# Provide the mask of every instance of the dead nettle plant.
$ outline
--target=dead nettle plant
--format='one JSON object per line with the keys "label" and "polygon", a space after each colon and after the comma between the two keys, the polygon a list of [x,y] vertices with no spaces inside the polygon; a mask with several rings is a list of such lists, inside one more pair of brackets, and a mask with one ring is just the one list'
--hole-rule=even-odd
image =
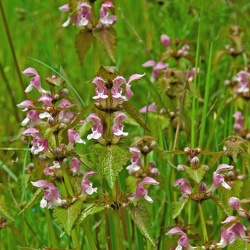
{"label": "dead nettle plant", "polygon": [[[141,117],[139,112],[129,101],[133,94],[131,87],[132,82],[140,80],[145,74],[134,74],[127,80],[122,76],[116,73],[113,67],[101,67],[92,82],[95,86],[94,104],[79,108],[74,100],[69,96],[69,92],[61,78],[54,75],[45,79],[48,87],[44,89],[44,82],[37,71],[33,68],[28,68],[22,72],[31,78],[30,83],[26,90],[28,92],[34,89],[40,94],[39,98],[35,100],[26,100],[17,105],[26,113],[26,118],[22,121],[24,141],[27,143],[30,139],[31,152],[33,161],[27,166],[30,169],[26,184],[28,189],[32,185],[39,188],[21,212],[24,213],[40,199],[40,208],[53,209],[53,216],[55,220],[67,234],[72,236],[73,246],[77,248],[80,243],[75,228],[83,226],[88,218],[100,212],[115,218],[117,247],[122,250],[123,244],[121,229],[121,222],[125,232],[127,227],[124,214],[128,212],[131,218],[144,236],[154,245],[154,240],[151,229],[150,216],[147,206],[154,201],[148,194],[148,185],[158,185],[157,177],[159,173],[155,163],[149,161],[148,154],[153,150],[159,150],[154,139],[148,136],[138,137],[132,147],[127,146],[123,137],[130,137],[123,124],[129,114],[144,130],[149,130]],[[125,165],[129,174],[126,180],[119,178],[119,175]],[[87,132],[91,131],[84,139],[79,132],[84,127]],[[126,181],[127,187],[126,191],[121,191],[119,184]],[[106,219],[106,234],[109,239],[110,225]],[[90,234],[86,234],[90,242],[94,242]],[[85,233],[89,230],[85,227]]]}

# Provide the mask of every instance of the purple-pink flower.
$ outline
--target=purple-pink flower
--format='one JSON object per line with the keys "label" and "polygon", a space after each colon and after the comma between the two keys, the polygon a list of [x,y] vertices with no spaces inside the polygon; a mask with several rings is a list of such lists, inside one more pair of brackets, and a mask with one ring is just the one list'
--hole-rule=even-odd
{"label": "purple-pink flower", "polygon": [[235,90],[236,93],[245,93],[249,92],[249,83],[250,73],[246,71],[240,71],[234,78],[233,76],[233,81],[238,82],[237,88]]}
{"label": "purple-pink flower", "polygon": [[97,76],[97,78],[96,76],[92,82],[97,86],[95,90],[96,94],[97,95],[92,98],[98,100],[103,106],[107,106],[105,105],[105,101],[108,97],[107,93],[107,89],[105,85],[106,83],[101,77]]}
{"label": "purple-pink flower", "polygon": [[218,174],[222,171],[225,170],[229,170],[233,169],[233,166],[232,166],[225,164],[220,164],[217,169],[213,174],[213,181],[212,185],[209,189],[208,192],[212,192],[216,189],[217,189],[219,185],[221,185],[225,188],[229,190],[232,188],[226,183],[224,179],[224,175],[222,174]]}
{"label": "purple-pink flower", "polygon": [[139,111],[140,113],[144,113],[149,112],[157,113],[156,104],[154,101],[153,103],[147,106],[142,107]]}
{"label": "purple-pink flower", "polygon": [[181,236],[178,240],[178,242],[177,240],[178,245],[175,249],[181,250],[183,247],[192,250],[190,249],[194,249],[195,248],[191,246],[189,242],[189,240],[187,234],[182,231],[179,227],[175,227],[173,228],[165,234],[168,235],[172,235],[177,234]]}
{"label": "purple-pink flower", "polygon": [[66,204],[68,203],[64,200],[61,200],[61,197],[58,188],[55,187],[55,185],[44,180],[38,180],[40,181],[32,182],[31,182],[33,186],[40,187],[45,191],[44,194],[44,195],[40,203],[40,206],[43,208],[48,207],[46,208],[51,209],[57,206],[67,205]]}
{"label": "purple-pink flower", "polygon": [[82,169],[80,168],[81,164],[80,160],[76,157],[73,157],[70,164],[70,169],[73,173],[74,174],[79,175],[84,173]]}
{"label": "purple-pink flower", "polygon": [[86,144],[85,143],[85,141],[81,139],[78,131],[71,129],[69,129],[68,132],[68,139],[70,144],[73,145],[76,143]]}
{"label": "purple-pink flower", "polygon": [[239,112],[237,112],[233,115],[235,119],[235,123],[234,123],[233,127],[236,132],[240,132],[244,130],[244,119],[241,112],[237,111]]}
{"label": "purple-pink flower", "polygon": [[30,79],[30,83],[29,85],[26,89],[25,91],[26,93],[31,91],[34,87],[35,88],[39,91],[39,93],[43,94],[47,92],[41,87],[41,83],[40,76],[37,71],[33,68],[30,67],[26,69],[22,72],[27,76],[34,76]]}
{"label": "purple-pink flower", "polygon": [[83,193],[88,195],[92,195],[92,194],[97,192],[97,188],[93,188],[93,183],[88,180],[89,176],[97,175],[96,174],[96,172],[92,171],[86,171],[82,180],[81,184]]}
{"label": "purple-pink flower", "polygon": [[150,177],[146,177],[137,185],[136,192],[132,194],[131,195],[128,199],[133,202],[139,201],[138,200],[142,197],[144,197],[147,201],[151,203],[153,202],[152,198],[148,196],[148,190],[143,186],[148,184],[151,185],[158,185],[159,183],[154,179]]}
{"label": "purple-pink flower", "polygon": [[89,115],[86,120],[89,121],[93,122],[94,123],[91,129],[92,130],[92,134],[89,134],[87,137],[88,140],[95,139],[97,140],[98,139],[102,137],[103,129],[102,122],[101,124],[101,119],[94,113],[93,113]]}
{"label": "purple-pink flower", "polygon": [[127,136],[128,134],[128,133],[123,131],[124,127],[125,126],[121,124],[123,120],[127,119],[127,116],[123,113],[117,113],[114,119],[114,125],[112,127],[112,131],[114,135],[119,137],[123,135],[123,136]]}
{"label": "purple-pink flower", "polygon": [[152,78],[151,76],[151,81],[153,81],[156,79],[154,78],[159,78],[159,75],[160,71],[165,71],[167,69],[167,65],[163,62],[162,61],[156,62],[154,60],[150,60],[146,62],[141,66],[146,67],[153,67]]}
{"label": "purple-pink flower", "polygon": [[170,46],[171,41],[170,37],[165,34],[162,34],[160,40],[163,45],[167,48],[171,47]]}
{"label": "purple-pink flower", "polygon": [[223,224],[231,224],[231,226],[227,228],[222,228],[221,231],[221,239],[219,243],[217,243],[217,247],[219,248],[223,248],[234,243],[238,238],[240,238],[246,241],[248,241],[248,237],[246,235],[245,231],[247,230],[246,227],[243,226],[242,223],[237,220],[236,217],[232,216],[228,216],[222,223]]}
{"label": "purple-pink flower", "polygon": [[41,152],[47,152],[48,150],[48,142],[47,140],[42,138],[42,137],[38,135],[38,136],[33,139],[31,143],[32,145],[31,149],[31,153],[36,155],[37,154]]}
{"label": "purple-pink flower", "polygon": [[18,106],[16,107],[23,108],[23,111],[27,111],[29,108],[33,108],[34,106],[33,102],[29,100],[26,100],[22,102],[16,105]]}
{"label": "purple-pink flower", "polygon": [[178,179],[174,182],[174,186],[180,186],[180,190],[182,194],[182,197],[185,198],[192,193],[192,190],[190,185],[184,178],[180,178]]}
{"label": "purple-pink flower", "polygon": [[140,150],[136,147],[131,147],[129,151],[132,153],[133,153],[133,155],[130,160],[132,164],[126,167],[126,168],[129,172],[129,174],[131,174],[139,170],[140,170],[141,162],[141,154]]}
{"label": "purple-pink flower", "polygon": [[117,17],[114,15],[109,15],[110,11],[109,8],[113,8],[115,7],[111,1],[106,1],[101,5],[100,12],[100,17],[98,21],[97,28],[101,28],[102,27],[107,28],[113,25],[117,22]]}

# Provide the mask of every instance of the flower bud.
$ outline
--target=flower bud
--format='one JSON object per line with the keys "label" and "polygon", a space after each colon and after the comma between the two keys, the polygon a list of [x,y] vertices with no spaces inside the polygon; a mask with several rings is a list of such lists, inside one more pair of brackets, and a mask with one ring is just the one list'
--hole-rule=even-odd
{"label": "flower bud", "polygon": [[47,121],[49,125],[54,125],[54,118],[53,117],[49,117]]}
{"label": "flower bud", "polygon": [[142,153],[146,153],[145,154],[149,152],[149,150],[148,146],[143,146],[142,151]]}
{"label": "flower bud", "polygon": [[110,209],[110,205],[108,204],[106,204],[105,207],[105,209]]}
{"label": "flower bud", "polygon": [[154,148],[156,145],[156,141],[152,140],[154,141],[151,141],[150,146],[152,148]]}
{"label": "flower bud", "polygon": [[229,176],[230,180],[234,180],[235,179],[235,175],[233,171],[229,171],[228,174],[228,178]]}
{"label": "flower bud", "polygon": [[55,94],[53,98],[55,101],[58,101],[60,98],[59,94]]}
{"label": "flower bud", "polygon": [[185,147],[184,150],[185,153],[189,153],[190,152],[190,148],[189,147]]}
{"label": "flower bud", "polygon": [[203,182],[202,182],[199,187],[199,192],[205,192],[207,188],[206,184]]}
{"label": "flower bud", "polygon": [[204,168],[204,169],[206,172],[209,171],[209,166],[207,164]]}
{"label": "flower bud", "polygon": [[149,168],[156,168],[156,164],[155,161],[153,161],[149,163]]}
{"label": "flower bud", "polygon": [[63,151],[59,148],[58,147],[54,148],[54,154],[55,156],[59,156],[62,152]]}
{"label": "flower bud", "polygon": [[184,166],[180,164],[180,165],[177,166],[177,171],[184,172],[185,172],[185,170]]}
{"label": "flower bud", "polygon": [[159,175],[159,170],[155,167],[151,169],[150,172],[152,175],[157,176]]}
{"label": "flower bud", "polygon": [[62,96],[68,95],[69,91],[67,88],[62,88],[64,89],[60,90],[59,94]]}
{"label": "flower bud", "polygon": [[197,166],[199,163],[199,158],[196,156],[194,156],[191,160],[190,162],[192,166]]}
{"label": "flower bud", "polygon": [[60,130],[62,130],[68,127],[67,126],[67,125],[63,123],[61,123],[59,127]]}

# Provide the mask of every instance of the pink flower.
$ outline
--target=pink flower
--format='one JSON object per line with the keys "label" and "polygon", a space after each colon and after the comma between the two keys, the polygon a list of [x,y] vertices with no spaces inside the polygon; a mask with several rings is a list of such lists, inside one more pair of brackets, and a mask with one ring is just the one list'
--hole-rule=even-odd
{"label": "pink flower", "polygon": [[197,75],[200,71],[200,69],[198,68],[192,68],[192,69],[185,71],[185,75],[186,75],[188,81],[191,82],[192,82],[195,76],[196,73]]}
{"label": "pink flower", "polygon": [[45,110],[52,105],[52,100],[54,99],[50,96],[46,94],[44,95],[42,95],[38,100],[38,102],[42,102],[44,103],[43,105],[43,109],[45,109]]}
{"label": "pink flower", "polygon": [[106,1],[101,5],[100,12],[100,19],[98,21],[97,28],[99,28],[103,27],[107,28],[113,25],[117,22],[117,17],[114,15],[109,16],[110,11],[109,8],[114,8],[114,6],[112,2],[110,1]]}
{"label": "pink flower", "polygon": [[[130,84],[132,81],[139,80],[146,74],[134,74],[132,75],[131,75],[127,83],[126,82],[125,78],[121,76],[117,76],[113,81],[113,87],[111,88],[111,92],[113,100],[113,106],[116,107],[119,102],[123,100],[128,100],[133,96],[133,92],[131,90],[131,86]],[[125,96],[121,94],[123,94],[123,90],[120,86],[124,84],[125,84]]]}
{"label": "pink flower", "polygon": [[70,10],[70,8],[69,4],[64,4],[63,6],[59,7],[59,10],[63,12],[66,12]]}
{"label": "pink flower", "polygon": [[83,2],[77,6],[79,11],[76,15],[74,20],[74,24],[79,27],[84,27],[88,25],[91,19],[91,7],[88,3],[84,2]]}
{"label": "pink flower", "polygon": [[31,110],[27,112],[27,116],[26,117],[21,123],[22,126],[26,126],[30,121],[30,127],[33,127],[36,123],[40,121],[40,116],[39,118],[40,113],[37,111],[35,110]]}
{"label": "pink flower", "polygon": [[94,78],[93,83],[97,86],[95,90],[96,94],[97,95],[93,97],[93,99],[97,99],[98,100],[103,104],[105,105],[105,101],[108,97],[107,92],[107,88],[105,86],[106,82],[100,77],[98,76]]}
{"label": "pink flower", "polygon": [[27,87],[25,91],[26,93],[31,91],[33,88],[33,87],[37,89],[39,92],[40,93],[44,94],[45,92],[46,94],[46,91],[42,89],[41,84],[40,76],[34,68],[28,68],[24,70],[23,73],[24,74],[27,76],[31,76],[34,75],[34,77],[32,77],[30,81],[30,85]]}
{"label": "pink flower", "polygon": [[189,242],[189,240],[187,234],[182,231],[179,227],[175,227],[173,228],[165,234],[168,235],[172,235],[177,234],[181,236],[178,240],[178,242],[177,240],[178,245],[175,249],[181,250],[183,247],[189,249],[193,249],[195,248],[191,246]]}
{"label": "pink flower", "polygon": [[92,130],[92,134],[89,134],[87,137],[88,140],[95,139],[97,140],[98,139],[102,136],[103,131],[103,127],[101,123],[101,119],[94,113],[93,113],[89,115],[86,120],[88,121],[92,121],[94,124],[91,129]]}
{"label": "pink flower", "polygon": [[39,136],[38,136],[34,138],[31,143],[32,143],[31,153],[36,155],[37,154],[41,152],[47,152],[48,150],[48,141]]}
{"label": "pink flower", "polygon": [[189,45],[185,44],[182,46],[182,48],[177,51],[177,55],[180,57],[184,57],[188,55],[189,53],[189,47],[190,49]]}
{"label": "pink flower", "polygon": [[27,111],[29,108],[33,108],[34,107],[33,102],[29,100],[26,100],[22,102],[16,105],[18,106],[16,107],[23,108],[23,111]]}
{"label": "pink flower", "polygon": [[74,174],[79,175],[83,173],[83,171],[80,167],[81,165],[81,163],[78,158],[74,157],[73,157],[70,164],[70,169],[73,173]]}
{"label": "pink flower", "polygon": [[131,147],[130,150],[131,153],[133,153],[133,156],[131,158],[131,163],[133,163],[125,168],[129,171],[129,174],[131,174],[139,170],[140,170],[141,160],[141,153],[139,149],[135,147]]}
{"label": "pink flower", "polygon": [[236,132],[242,132],[240,131],[244,130],[244,119],[241,113],[242,112],[237,111],[239,112],[237,112],[233,115],[235,119],[236,119],[233,127]]}
{"label": "pink flower", "polygon": [[234,243],[238,238],[240,238],[246,241],[248,241],[245,231],[248,230],[240,223],[242,222],[237,221],[236,217],[232,216],[228,216],[227,219],[222,222],[222,224],[226,224],[234,222],[230,227],[221,229],[221,239],[219,243],[217,243],[217,247],[222,248],[223,248],[230,244],[230,245]]}
{"label": "pink flower", "polygon": [[49,166],[45,167],[44,172],[45,176],[46,175],[54,176],[56,171],[61,168],[59,162],[57,161],[53,161],[53,165],[51,166]]}
{"label": "pink flower", "polygon": [[170,46],[171,41],[170,37],[164,34],[162,34],[160,39],[162,44],[167,48]]}
{"label": "pink flower", "polygon": [[153,67],[152,78],[151,76],[151,81],[153,81],[156,79],[154,78],[159,78],[159,74],[161,70],[165,70],[167,69],[167,65],[163,62],[162,61],[158,62],[155,62],[154,60],[150,60],[146,62],[141,66],[146,67]]}
{"label": "pink flower", "polygon": [[228,201],[228,203],[233,209],[238,211],[239,213],[244,212],[241,214],[245,214],[245,212],[243,208],[241,207],[239,198],[235,197],[230,197]]}
{"label": "pink flower", "polygon": [[180,178],[178,179],[174,182],[174,186],[180,186],[180,190],[182,194],[182,197],[185,198],[192,193],[192,190],[190,185],[184,178]]}
{"label": "pink flower", "polygon": [[235,91],[237,93],[245,93],[249,92],[249,81],[250,73],[249,73],[246,71],[240,71],[234,78],[233,76],[233,81],[239,82],[238,83],[238,85]]}
{"label": "pink flower", "polygon": [[93,171],[86,171],[84,175],[83,179],[81,183],[83,193],[88,195],[92,195],[92,194],[97,192],[97,188],[93,188],[93,183],[88,180],[89,176],[94,175],[95,175],[97,174]]}
{"label": "pink flower", "polygon": [[127,117],[124,113],[117,113],[114,119],[114,125],[112,126],[112,130],[115,136],[127,136],[128,134],[127,132],[123,132],[124,127],[125,126],[120,123],[124,120],[128,118]]}
{"label": "pink flower", "polygon": [[155,102],[147,106],[142,107],[139,111],[141,113],[146,113],[148,110],[148,112],[152,112],[157,113],[156,107],[157,109]]}
{"label": "pink flower", "polygon": [[153,201],[148,195],[148,189],[143,186],[147,184],[154,185],[158,185],[159,183],[154,179],[150,177],[145,177],[137,186],[136,192],[132,194],[131,195],[128,199],[133,202],[139,201],[138,200],[142,197],[144,197],[148,202],[152,203]]}
{"label": "pink flower", "polygon": [[37,129],[33,128],[29,128],[25,130],[22,134],[26,136],[30,136],[35,137],[39,136],[39,131]]}
{"label": "pink flower", "polygon": [[57,206],[67,205],[66,204],[68,203],[64,200],[61,200],[61,197],[59,191],[55,186],[55,185],[44,180],[40,180],[36,182],[31,182],[33,186],[40,187],[46,192],[44,192],[44,196],[42,199],[40,203],[40,206],[43,208],[48,207],[46,208],[51,209]]}
{"label": "pink flower", "polygon": [[73,144],[78,143],[85,144],[85,141],[81,139],[78,131],[71,129],[69,129],[68,132],[68,139],[70,144],[75,145]]}
{"label": "pink flower", "polygon": [[233,166],[232,166],[225,164],[220,164],[217,169],[213,174],[213,181],[212,185],[209,189],[208,192],[212,192],[216,189],[217,189],[220,184],[225,188],[229,190],[232,188],[226,183],[224,179],[224,175],[222,174],[218,174],[222,171],[225,170],[229,170],[233,169]]}

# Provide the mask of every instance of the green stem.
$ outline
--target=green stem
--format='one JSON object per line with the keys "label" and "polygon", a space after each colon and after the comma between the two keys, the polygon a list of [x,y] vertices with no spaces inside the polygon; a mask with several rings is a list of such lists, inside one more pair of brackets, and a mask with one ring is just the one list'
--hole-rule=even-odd
{"label": "green stem", "polygon": [[47,225],[48,229],[49,241],[50,247],[57,248],[59,247],[55,232],[51,217],[50,210],[46,209],[45,212]]}
{"label": "green stem", "polygon": [[85,222],[83,225],[83,229],[86,236],[88,240],[89,246],[91,250],[97,250],[97,248],[95,244],[95,242],[89,229],[89,228]]}
{"label": "green stem", "polygon": [[0,0],[0,11],[4,25],[4,26],[8,41],[12,55],[15,67],[18,77],[19,83],[26,99],[27,99],[27,96],[24,90],[26,90],[25,89],[22,78],[20,71],[20,70],[16,56],[14,47],[12,41],[12,40],[8,26],[8,22],[7,22],[3,7],[2,2],[2,0]]}
{"label": "green stem", "polygon": [[204,243],[208,242],[208,237],[207,232],[206,225],[203,212],[202,207],[200,202],[198,202],[198,205],[200,217],[202,229],[204,241]]}
{"label": "green stem", "polygon": [[122,250],[124,249],[123,244],[122,238],[121,223],[120,216],[118,208],[115,212],[115,225],[116,237],[117,235],[116,239],[118,248],[116,249]]}

